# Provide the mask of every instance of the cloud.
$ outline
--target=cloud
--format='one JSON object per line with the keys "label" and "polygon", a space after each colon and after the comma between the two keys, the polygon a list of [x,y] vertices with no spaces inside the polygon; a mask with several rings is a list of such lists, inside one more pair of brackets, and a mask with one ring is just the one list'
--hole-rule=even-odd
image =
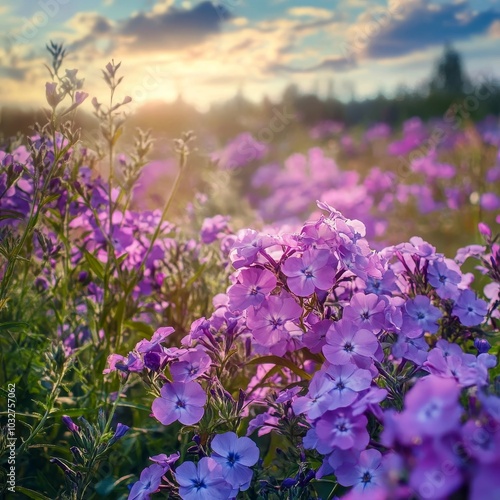
{"label": "cloud", "polygon": [[22,68],[7,66],[0,66],[0,78],[5,78],[17,81],[24,81],[26,77],[27,72],[27,68]]}
{"label": "cloud", "polygon": [[391,2],[387,9],[362,15],[355,26],[350,31],[350,43],[354,52],[359,52],[368,57],[376,59],[397,57],[450,42],[464,40],[479,35],[486,34],[491,25],[500,18],[500,13],[493,10],[478,12],[471,10],[466,1],[435,5],[428,0],[411,0],[403,2]]}
{"label": "cloud", "polygon": [[328,10],[323,8],[313,7],[296,7],[288,9],[288,13],[292,16],[299,17],[311,17],[327,19],[332,17],[332,12]]}
{"label": "cloud", "polygon": [[300,74],[315,73],[321,71],[345,72],[353,69],[356,67],[356,63],[353,59],[349,59],[344,57],[333,57],[325,59],[319,63],[314,65],[303,68],[295,68],[285,65],[278,64],[270,65],[268,69],[272,72],[300,73]]}
{"label": "cloud", "polygon": [[230,13],[223,5],[215,5],[208,1],[204,1],[190,9],[180,9],[171,7],[164,12],[149,14],[139,13],[124,22],[117,33],[131,39],[130,48],[165,50],[179,49],[202,42],[208,37],[219,32],[223,22],[232,18]]}

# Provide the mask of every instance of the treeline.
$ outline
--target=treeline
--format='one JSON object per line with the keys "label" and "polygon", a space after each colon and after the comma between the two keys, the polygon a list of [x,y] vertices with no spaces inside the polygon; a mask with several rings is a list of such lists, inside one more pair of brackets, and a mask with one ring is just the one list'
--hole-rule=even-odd
{"label": "treeline", "polygon": [[[413,89],[400,87],[395,96],[389,98],[381,94],[371,99],[342,101],[332,95],[321,97],[314,93],[302,93],[296,85],[291,84],[284,91],[279,101],[271,101],[264,97],[259,104],[250,101],[241,93],[223,103],[215,104],[205,113],[201,113],[180,97],[174,102],[151,102],[139,107],[129,119],[129,125],[133,127],[149,128],[161,135],[176,136],[188,129],[200,131],[206,130],[211,135],[221,139],[227,139],[242,131],[256,131],[279,115],[294,116],[294,126],[311,126],[325,120],[342,122],[348,126],[367,125],[377,122],[383,122],[396,126],[411,117],[418,116],[425,120],[444,117],[452,113],[464,120],[479,120],[489,115],[500,116],[500,81],[495,79],[470,78],[464,72],[460,55],[452,48],[447,46],[427,82]],[[14,107],[5,106],[0,109],[0,134],[4,137],[10,137],[19,132],[27,134],[35,121],[44,122],[44,112],[33,110],[24,110]],[[89,133],[99,126],[92,115],[80,112],[77,119],[85,132]]]}

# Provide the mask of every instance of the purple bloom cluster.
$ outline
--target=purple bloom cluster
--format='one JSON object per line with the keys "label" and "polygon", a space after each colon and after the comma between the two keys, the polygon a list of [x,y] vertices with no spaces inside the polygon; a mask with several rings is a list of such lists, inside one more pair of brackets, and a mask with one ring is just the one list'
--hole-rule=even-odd
{"label": "purple bloom cluster", "polygon": [[[313,201],[319,199],[335,207],[351,219],[361,219],[365,223],[368,236],[388,241],[387,229],[398,228],[402,213],[413,220],[416,208],[421,217],[428,216],[426,225],[438,227],[450,216],[459,221],[460,215],[474,209],[474,204],[489,212],[500,209],[500,193],[495,185],[500,175],[500,163],[488,154],[484,171],[480,176],[470,170],[470,166],[453,154],[456,147],[473,146],[480,136],[485,144],[485,150],[498,150],[498,146],[488,144],[488,136],[481,132],[481,124],[474,135],[453,129],[448,123],[434,122],[425,125],[419,118],[412,118],[403,124],[401,139],[387,143],[391,129],[386,124],[376,124],[366,132],[359,144],[348,134],[339,136],[343,126],[333,122],[321,122],[311,130],[311,136],[316,139],[333,138],[329,145],[336,144],[333,149],[313,147],[305,154],[292,154],[280,164],[275,162],[262,165],[254,171],[251,182],[252,189],[246,193],[265,221],[282,224],[289,223],[298,224],[314,210]],[[369,155],[367,161],[375,160],[377,165],[367,169],[346,170],[340,167],[339,155],[344,155],[346,163],[352,154]]]}
{"label": "purple bloom cluster", "polygon": [[[166,339],[139,342],[132,364],[127,358],[121,361],[135,368],[149,348],[161,352],[160,372],[167,364],[174,379],[161,387],[161,396],[153,402],[153,415],[167,425],[176,420],[189,425],[200,423],[204,407],[215,407],[221,399],[212,388],[207,396],[195,379],[204,373],[205,380],[223,384],[223,373],[217,371],[222,352],[243,349],[247,360],[264,356],[248,383],[245,406],[225,393],[221,397],[239,410],[239,416],[251,416],[247,436],[257,431],[260,437],[277,429],[294,418],[303,430],[302,454],[317,453],[322,457],[323,466],[283,480],[282,488],[307,487],[309,480],[333,474],[343,487],[352,487],[347,498],[444,498],[462,488],[469,488],[473,499],[483,498],[485,480],[492,492],[500,486],[496,475],[483,473],[500,464],[499,440],[500,398],[491,388],[490,370],[498,364],[496,356],[488,353],[491,346],[485,338],[498,332],[494,318],[500,299],[492,295],[489,305],[470,288],[474,276],[463,273],[460,266],[469,255],[482,260],[481,271],[498,284],[500,264],[498,246],[492,239],[492,230],[482,228],[489,245],[462,249],[455,260],[447,258],[419,237],[375,252],[369,247],[362,222],[348,219],[322,201],[317,206],[327,214],[305,224],[299,233],[262,233],[245,229],[233,236],[229,258],[235,269],[227,293],[215,297],[213,316],[195,321],[188,335],[182,341],[183,349],[158,347]],[[186,461],[175,473],[181,498],[230,498],[249,487],[258,452],[254,442],[230,432],[212,437],[210,459],[205,449],[198,464]],[[276,388],[290,386],[276,396],[265,386]],[[273,404],[262,413],[257,410],[266,400]],[[274,369],[278,359],[287,360],[278,373]]]}

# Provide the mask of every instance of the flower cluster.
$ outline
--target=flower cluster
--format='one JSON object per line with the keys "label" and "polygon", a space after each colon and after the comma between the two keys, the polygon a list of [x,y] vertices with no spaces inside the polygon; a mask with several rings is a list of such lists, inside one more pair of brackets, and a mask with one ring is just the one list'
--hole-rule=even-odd
{"label": "flower cluster", "polygon": [[[162,484],[184,498],[230,498],[250,486],[251,471],[235,466],[244,449],[253,449],[250,461],[239,461],[242,468],[256,463],[258,450],[249,438],[238,438],[234,432],[219,435],[217,426],[210,427],[217,397],[214,387],[224,387],[229,401],[237,388],[221,369],[230,365],[231,350],[241,352],[258,370],[248,373],[247,394],[233,418],[251,417],[246,435],[275,433],[287,437],[298,455],[296,472],[276,485],[268,478],[260,483],[260,491],[309,491],[311,482],[333,474],[340,486],[350,489],[348,498],[444,498],[460,489],[470,489],[472,498],[483,498],[484,491],[496,491],[500,486],[496,475],[485,472],[500,465],[498,413],[500,402],[489,373],[498,363],[487,339],[497,332],[498,297],[488,304],[471,289],[473,274],[463,273],[460,266],[468,254],[484,259],[483,272],[496,280],[499,267],[495,257],[485,256],[486,248],[460,250],[457,260],[447,258],[419,237],[375,252],[369,247],[362,222],[348,219],[325,203],[317,204],[327,214],[305,224],[299,233],[264,234],[249,229],[238,232],[228,255],[235,269],[227,293],[216,298],[213,316],[196,321],[182,343],[184,350],[157,346],[166,339],[165,332],[138,344],[130,372],[146,365],[144,354],[154,348],[170,367],[171,380],[167,380],[152,405],[153,415],[166,426],[177,420],[193,427],[199,463],[185,462],[174,471],[179,490],[172,479]],[[489,230],[485,230],[493,256],[499,252]],[[203,373],[209,397],[194,380]],[[153,366],[165,379],[164,361]],[[321,457],[322,466],[314,468],[315,457]]]}

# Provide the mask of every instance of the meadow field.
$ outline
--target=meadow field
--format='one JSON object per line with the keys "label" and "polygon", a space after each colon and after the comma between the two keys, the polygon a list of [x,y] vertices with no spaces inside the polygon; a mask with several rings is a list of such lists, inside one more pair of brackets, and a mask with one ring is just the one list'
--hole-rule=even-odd
{"label": "meadow field", "polygon": [[[45,111],[28,134],[4,135],[0,151],[0,360],[1,401],[0,456],[1,493],[5,498],[60,499],[334,499],[455,499],[494,500],[500,498],[500,370],[498,366],[500,311],[500,121],[494,115],[475,119],[468,112],[478,87],[456,100],[454,106],[430,119],[409,116],[394,125],[382,121],[353,125],[325,118],[309,124],[294,112],[275,106],[245,129],[218,135],[206,129],[185,131],[172,141],[129,125],[126,71],[113,61],[102,70],[109,95],[89,96],[77,72],[66,66],[62,45],[51,44]],[[81,128],[78,112],[89,101],[97,127]]]}

